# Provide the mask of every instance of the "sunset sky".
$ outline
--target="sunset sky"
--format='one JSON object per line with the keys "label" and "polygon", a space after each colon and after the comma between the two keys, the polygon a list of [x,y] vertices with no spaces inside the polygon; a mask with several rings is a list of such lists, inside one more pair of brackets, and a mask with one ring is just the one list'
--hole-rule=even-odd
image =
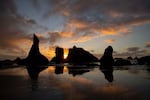
{"label": "sunset sky", "polygon": [[150,55],[150,0],[0,0],[0,60],[7,59],[15,59],[17,56],[22,58],[26,57],[29,51],[32,44],[32,37],[35,32],[40,40],[40,52],[50,59],[54,56],[54,50],[56,46],[65,48],[65,52],[68,50],[66,49],[74,46],[81,47],[90,52],[99,58],[103,54],[104,50],[108,45],[112,45],[114,49],[114,57],[123,57],[134,56],[142,57],[140,56]]}

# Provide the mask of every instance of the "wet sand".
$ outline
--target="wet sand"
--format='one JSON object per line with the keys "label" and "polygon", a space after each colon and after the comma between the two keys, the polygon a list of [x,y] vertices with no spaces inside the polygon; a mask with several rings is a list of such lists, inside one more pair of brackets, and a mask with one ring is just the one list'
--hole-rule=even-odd
{"label": "wet sand", "polygon": [[[116,67],[113,73],[114,77],[114,81],[110,83],[105,79],[104,75],[97,67],[88,72],[86,72],[80,75],[76,75],[75,77],[71,74],[69,74],[68,69],[65,67],[62,74],[55,74],[55,66],[50,66],[39,74],[39,76],[38,80],[31,80],[25,68],[15,68],[11,69],[0,70],[0,99],[3,100],[149,100],[150,94],[150,74],[146,69],[145,67],[139,67],[134,68],[130,65],[129,68],[122,69],[118,69]],[[78,69],[73,69],[76,70]]]}

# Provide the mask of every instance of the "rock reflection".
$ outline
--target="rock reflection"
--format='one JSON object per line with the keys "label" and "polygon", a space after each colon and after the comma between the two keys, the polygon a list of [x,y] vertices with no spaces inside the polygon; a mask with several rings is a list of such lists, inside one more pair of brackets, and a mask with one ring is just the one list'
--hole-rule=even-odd
{"label": "rock reflection", "polygon": [[48,68],[50,73],[54,73],[58,75],[58,74],[62,74],[66,72],[69,74],[70,74],[75,77],[77,75],[81,75],[85,73],[89,72],[94,68],[96,68],[92,66],[92,67],[87,66],[89,67],[85,66],[87,67],[83,66],[68,66],[64,65],[66,66],[62,65],[57,65],[55,66],[49,66],[49,68]]}
{"label": "rock reflection", "polygon": [[31,79],[31,87],[32,91],[36,91],[38,88],[38,80],[37,82],[39,74],[39,73],[48,67],[46,66],[27,66],[26,68],[29,76]]}
{"label": "rock reflection", "polygon": [[85,73],[90,71],[90,69],[86,69],[80,68],[74,69],[76,68],[72,67],[67,69],[69,69],[69,74],[71,74],[75,77],[77,75],[81,75]]}
{"label": "rock reflection", "polygon": [[32,80],[37,80],[38,78],[39,73],[48,67],[46,66],[27,66],[26,68],[28,72],[28,74]]}
{"label": "rock reflection", "polygon": [[56,66],[55,69],[55,74],[63,74],[64,66]]}
{"label": "rock reflection", "polygon": [[104,75],[106,80],[109,82],[113,82],[113,78],[114,80],[113,75],[113,67],[112,66],[106,67],[108,66],[100,66],[99,68],[101,72],[103,72]]}

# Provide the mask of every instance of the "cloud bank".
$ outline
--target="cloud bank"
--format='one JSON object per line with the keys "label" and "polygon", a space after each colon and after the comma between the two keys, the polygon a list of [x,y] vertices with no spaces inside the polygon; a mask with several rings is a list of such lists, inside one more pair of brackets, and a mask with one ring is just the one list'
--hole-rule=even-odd
{"label": "cloud bank", "polygon": [[[60,0],[26,0],[27,7],[23,8],[24,7],[20,6],[24,4],[15,0],[0,0],[0,22],[1,20],[0,29],[0,55],[7,56],[14,56],[13,54],[15,53],[22,56],[26,56],[26,51],[29,49],[29,45],[31,45],[31,37],[34,32],[38,32],[42,44],[46,43],[52,46],[56,45],[63,40],[67,41],[69,43],[84,43],[93,40],[97,38],[111,36],[122,36],[132,33],[132,28],[137,26],[147,24],[145,23],[150,23],[150,0]],[[107,43],[112,43],[117,41],[109,38],[104,41]],[[26,9],[30,7],[31,11],[30,10],[25,13],[23,9]],[[129,48],[129,53],[134,49],[139,49],[137,48]],[[53,24],[56,24],[56,29],[52,29]],[[149,47],[149,43],[147,43],[146,47]],[[60,17],[59,21],[55,18]],[[33,12],[37,12],[34,16]],[[23,45],[19,45],[20,42]]]}

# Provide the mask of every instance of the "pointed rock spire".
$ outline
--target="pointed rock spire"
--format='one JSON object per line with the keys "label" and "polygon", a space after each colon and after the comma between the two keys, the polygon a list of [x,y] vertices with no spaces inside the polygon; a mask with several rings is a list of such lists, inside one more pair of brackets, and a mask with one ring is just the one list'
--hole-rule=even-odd
{"label": "pointed rock spire", "polygon": [[34,34],[33,39],[33,43],[28,55],[28,57],[24,60],[26,60],[26,64],[29,65],[43,65],[48,64],[49,61],[48,60],[45,56],[40,53],[39,48],[39,41],[38,37]]}

